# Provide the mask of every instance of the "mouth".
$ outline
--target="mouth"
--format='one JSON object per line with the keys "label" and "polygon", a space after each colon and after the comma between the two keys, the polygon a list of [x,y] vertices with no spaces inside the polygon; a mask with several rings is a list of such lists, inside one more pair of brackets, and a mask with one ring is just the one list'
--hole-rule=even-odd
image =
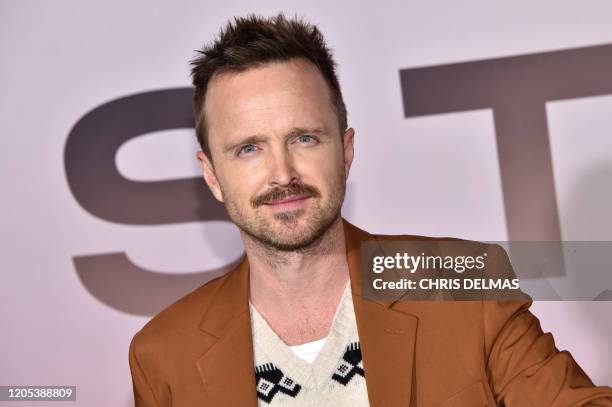
{"label": "mouth", "polygon": [[300,196],[293,196],[280,200],[278,200],[266,203],[265,205],[272,206],[276,206],[285,205],[291,203],[298,203],[299,201],[303,201],[310,198],[310,196],[304,195]]}

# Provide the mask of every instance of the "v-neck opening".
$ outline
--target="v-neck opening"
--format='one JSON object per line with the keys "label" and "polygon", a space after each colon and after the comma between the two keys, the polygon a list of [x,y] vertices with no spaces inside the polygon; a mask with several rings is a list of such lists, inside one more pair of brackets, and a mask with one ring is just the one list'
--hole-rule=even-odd
{"label": "v-neck opening", "polygon": [[[351,293],[351,283],[349,279],[336,309],[325,343],[311,364],[294,353],[289,346],[274,331],[249,300],[249,305],[253,327],[253,340],[263,352],[267,358],[288,376],[305,386],[320,390],[328,381],[333,374],[349,342],[350,337],[358,335]],[[265,348],[269,346],[275,351],[271,353]],[[267,346],[261,346],[260,343],[267,343]]]}

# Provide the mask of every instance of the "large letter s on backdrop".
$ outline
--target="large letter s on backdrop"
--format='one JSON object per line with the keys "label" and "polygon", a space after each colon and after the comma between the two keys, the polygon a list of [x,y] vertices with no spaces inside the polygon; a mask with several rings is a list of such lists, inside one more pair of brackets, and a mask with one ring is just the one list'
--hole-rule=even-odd
{"label": "large letter s on backdrop", "polygon": [[[69,134],[65,147],[64,162],[68,184],[72,193],[79,204],[92,215],[108,221],[134,225],[146,225],[215,220],[229,220],[223,206],[216,201],[200,177],[150,182],[137,182],[126,179],[119,172],[115,163],[115,156],[119,147],[130,139],[163,130],[194,127],[192,96],[192,88],[178,88],[136,94],[108,102],[88,112],[78,121]],[[74,263],[79,277],[86,288],[93,296],[110,306],[125,312],[142,315],[152,315],[192,289],[224,271],[228,267],[197,273],[180,274],[156,272],[140,268],[129,260],[124,252],[74,257]]]}

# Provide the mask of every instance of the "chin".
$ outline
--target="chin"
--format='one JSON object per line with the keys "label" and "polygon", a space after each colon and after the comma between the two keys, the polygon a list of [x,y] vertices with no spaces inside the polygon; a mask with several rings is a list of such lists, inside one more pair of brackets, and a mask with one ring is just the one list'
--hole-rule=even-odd
{"label": "chin", "polygon": [[310,247],[321,238],[329,228],[318,225],[319,227],[313,229],[313,225],[303,224],[290,229],[284,228],[277,229],[277,233],[273,236],[270,236],[269,242],[277,249],[285,251],[293,251]]}
{"label": "chin", "polygon": [[296,228],[294,228],[291,230],[278,230],[275,236],[271,236],[271,240],[273,240],[280,245],[285,245],[298,246],[307,244],[308,242],[312,240],[312,234],[308,228],[304,226]]}

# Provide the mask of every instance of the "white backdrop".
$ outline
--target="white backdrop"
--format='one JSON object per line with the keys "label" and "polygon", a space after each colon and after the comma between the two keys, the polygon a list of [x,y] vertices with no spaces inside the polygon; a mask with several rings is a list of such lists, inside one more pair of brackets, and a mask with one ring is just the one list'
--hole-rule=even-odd
{"label": "white backdrop", "polygon": [[[188,61],[202,44],[209,41],[230,16],[254,12],[270,15],[281,11],[297,14],[320,26],[335,53],[351,126],[356,129],[356,156],[349,181],[343,215],[356,225],[373,232],[453,236],[481,240],[508,240],[492,110],[488,109],[409,118],[404,117],[399,71],[409,68],[527,54],[612,43],[612,3],[606,0],[568,1],[394,1],[384,2],[264,0],[257,2],[163,1],[0,1],[0,130],[2,198],[0,202],[2,221],[0,307],[0,384],[77,385],[77,406],[129,406],[133,404],[127,354],[130,338],[150,317],[121,311],[97,299],[84,287],[76,272],[73,257],[122,252],[140,268],[167,273],[186,273],[225,267],[243,252],[238,234],[229,222],[218,221],[133,225],[112,222],[93,216],[79,205],[68,184],[64,163],[64,149],[69,132],[83,115],[102,104],[131,94],[190,85]],[[547,103],[546,108],[561,232],[564,240],[612,240],[612,123],[612,94]],[[569,350],[596,383],[612,385],[612,302],[538,302],[533,307],[545,330],[554,332],[558,348]],[[122,176],[132,180],[166,180],[198,176],[194,132],[181,128],[134,138],[120,147],[114,160]],[[147,292],[134,292],[134,296],[147,297]]]}

